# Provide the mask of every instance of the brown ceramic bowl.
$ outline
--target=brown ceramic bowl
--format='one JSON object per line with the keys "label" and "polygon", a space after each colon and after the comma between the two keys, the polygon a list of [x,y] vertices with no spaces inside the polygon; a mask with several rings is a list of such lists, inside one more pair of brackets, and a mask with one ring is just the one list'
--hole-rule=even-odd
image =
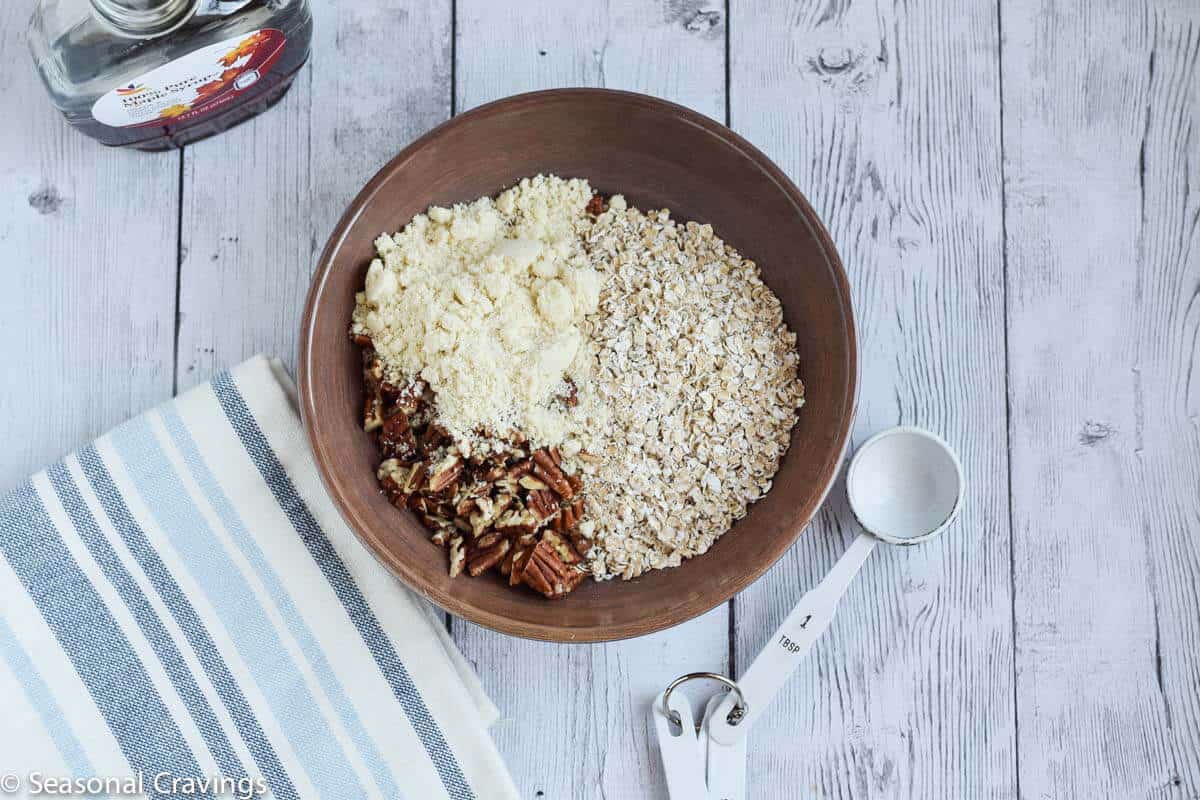
{"label": "brown ceramic bowl", "polygon": [[[366,185],[337,225],[320,259],[303,318],[299,375],[301,410],[314,456],[327,489],[347,522],[379,559],[409,586],[453,614],[508,634],[553,641],[602,641],[647,634],[686,621],[722,603],[753,582],[785,552],[809,522],[831,486],[844,451],[853,413],[856,383],[856,345],[849,284],[829,236],[802,194],[767,157],[729,129],[691,110],[650,97],[607,90],[567,89],[520,95],[477,108],[429,132],[394,158]],[[702,557],[630,581],[586,582],[558,602],[506,586],[497,574],[450,580],[444,555],[412,516],[389,505],[375,482],[376,450],[360,427],[361,391],[360,357],[348,336],[349,320],[379,233],[397,231],[432,204],[445,205],[496,194],[522,177],[539,173],[588,178],[601,193],[620,193],[641,210],[669,207],[676,219],[709,222],[724,240],[760,265],[765,281],[781,299],[787,324],[795,331],[807,399],[772,490]]]}

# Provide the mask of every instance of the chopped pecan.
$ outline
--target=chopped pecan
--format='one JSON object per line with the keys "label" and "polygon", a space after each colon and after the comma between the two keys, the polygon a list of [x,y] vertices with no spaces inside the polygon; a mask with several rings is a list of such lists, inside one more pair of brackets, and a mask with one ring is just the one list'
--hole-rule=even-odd
{"label": "chopped pecan", "polygon": [[452,526],[449,520],[440,516],[423,512],[418,512],[417,516],[424,526],[432,531],[437,531]]}
{"label": "chopped pecan", "polygon": [[439,448],[452,442],[452,438],[447,430],[440,425],[435,423],[428,426],[423,436],[422,444],[422,448],[425,453],[429,454],[435,451]]}
{"label": "chopped pecan", "polygon": [[510,494],[502,493],[495,498],[481,497],[475,499],[475,504],[478,509],[478,513],[471,514],[469,520],[472,531],[476,536],[500,517],[510,506],[515,498]]}
{"label": "chopped pecan", "polygon": [[527,475],[519,479],[518,485],[530,491],[541,491],[549,488],[548,484],[537,478],[532,475]]}
{"label": "chopped pecan", "polygon": [[477,576],[500,563],[510,549],[511,545],[507,539],[498,539],[495,543],[485,548],[476,549],[467,563],[467,571],[472,576]]}
{"label": "chopped pecan", "polygon": [[463,469],[462,459],[456,455],[451,455],[442,459],[430,472],[428,487],[429,492],[441,492],[457,480]]}
{"label": "chopped pecan", "polygon": [[354,344],[365,350],[373,350],[373,342],[368,336],[360,334],[351,335]]}
{"label": "chopped pecan", "polygon": [[529,510],[511,510],[502,515],[495,523],[496,529],[513,536],[520,536],[533,533],[540,524],[539,518]]}
{"label": "chopped pecan", "polygon": [[530,473],[533,468],[533,462],[527,459],[518,462],[509,467],[505,477],[510,480],[519,480]]}
{"label": "chopped pecan", "polygon": [[573,498],[575,491],[567,480],[566,476],[555,461],[552,454],[546,448],[535,452],[532,457],[533,463],[533,474],[552,488],[557,494],[565,499]]}
{"label": "chopped pecan", "polygon": [[[576,587],[583,578],[583,574],[563,561],[556,549],[551,543],[544,539],[535,546],[526,559],[520,572],[521,581],[548,598],[555,599],[564,596]],[[514,563],[514,574],[518,571]]]}
{"label": "chopped pecan", "polygon": [[[485,431],[478,439],[455,440],[437,421],[434,398],[424,380],[397,385],[384,380],[382,362],[366,337],[362,337],[365,395],[364,422],[380,430],[375,438],[382,457],[376,475],[388,500],[398,508],[408,508],[430,532],[430,541],[447,549],[449,573],[453,578],[465,572],[474,577],[495,568],[513,585],[525,583],[549,598],[560,597],[573,590],[584,577],[583,556],[593,547],[581,525],[583,483],[553,446],[534,451],[520,430],[508,431],[499,446],[476,446],[473,442],[497,437]],[[568,381],[564,404],[576,403],[576,388]]]}
{"label": "chopped pecan", "polygon": [[383,411],[383,405],[381,399],[369,393],[364,400],[363,417],[363,429],[368,433],[378,429],[384,424]]}
{"label": "chopped pecan", "polygon": [[412,494],[423,488],[428,474],[428,465],[424,462],[418,462],[412,465],[402,486],[404,493]]}
{"label": "chopped pecan", "polygon": [[449,574],[451,578],[457,577],[462,571],[465,561],[465,552],[462,536],[455,536],[450,540],[449,557]]}
{"label": "chopped pecan", "polygon": [[416,440],[412,432],[408,417],[404,412],[396,412],[386,418],[383,422],[379,440],[379,445],[383,455],[387,458],[394,458],[404,463],[410,463],[417,460],[419,453]]}
{"label": "chopped pecan", "polygon": [[513,551],[509,575],[509,586],[516,586],[520,584],[522,579],[522,574],[527,563],[529,554],[531,551],[528,545],[522,546],[519,543]]}
{"label": "chopped pecan", "polygon": [[368,432],[376,430],[384,424],[382,386],[383,369],[381,360],[370,351],[364,350],[363,354],[364,374],[364,398],[363,421],[364,430]]}
{"label": "chopped pecan", "polygon": [[553,493],[546,489],[531,491],[526,500],[528,507],[538,518],[539,522],[547,520],[558,512],[558,505]]}
{"label": "chopped pecan", "polygon": [[581,497],[577,497],[568,504],[564,504],[562,513],[567,520],[567,529],[569,530],[575,527],[581,521],[584,509],[584,499]]}
{"label": "chopped pecan", "polygon": [[411,381],[406,387],[399,387],[387,382],[381,383],[381,393],[387,409],[388,414],[401,412],[411,416],[415,414],[423,407],[423,397],[428,385],[422,380]]}
{"label": "chopped pecan", "polygon": [[502,535],[498,532],[492,531],[493,532],[482,534],[475,543],[475,547],[482,549],[490,548],[502,539]]}
{"label": "chopped pecan", "polygon": [[585,208],[586,213],[594,216],[598,216],[607,210],[607,202],[603,195],[596,193],[589,200]]}
{"label": "chopped pecan", "polygon": [[584,557],[589,553],[593,546],[593,542],[577,531],[567,532],[567,535],[577,553]]}
{"label": "chopped pecan", "polygon": [[582,559],[568,541],[558,534],[552,531],[546,531],[543,537],[542,542],[550,545],[558,556],[564,563],[572,565],[580,563]]}
{"label": "chopped pecan", "polygon": [[381,487],[390,500],[394,500],[397,495],[405,494],[403,487],[409,472],[408,468],[402,465],[395,459],[385,459],[379,466],[376,474]]}

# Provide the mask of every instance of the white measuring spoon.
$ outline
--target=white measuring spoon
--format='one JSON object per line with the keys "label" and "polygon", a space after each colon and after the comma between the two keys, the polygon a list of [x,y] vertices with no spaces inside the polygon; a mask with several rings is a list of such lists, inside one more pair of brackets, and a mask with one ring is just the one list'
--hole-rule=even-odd
{"label": "white measuring spoon", "polygon": [[737,704],[732,691],[722,701],[706,725],[710,738],[728,746],[746,734],[802,659],[831,622],[838,603],[878,541],[905,546],[926,541],[943,532],[959,512],[965,483],[961,465],[950,446],[937,435],[916,427],[897,427],[878,433],[860,447],[850,463],[846,479],[850,508],[866,532],[859,535],[820,584],[804,595],[737,684],[745,699]]}

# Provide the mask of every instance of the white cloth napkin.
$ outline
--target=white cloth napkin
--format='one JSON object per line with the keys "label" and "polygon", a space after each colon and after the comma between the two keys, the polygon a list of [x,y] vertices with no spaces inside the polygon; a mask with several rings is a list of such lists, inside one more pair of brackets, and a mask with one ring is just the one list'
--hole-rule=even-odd
{"label": "white cloth napkin", "polygon": [[258,357],[118,428],[20,486],[0,502],[0,767],[18,776],[21,795],[48,779],[136,779],[147,796],[245,796],[246,780],[274,798],[518,798],[517,791],[486,730],[498,714],[435,614],[384,570],[344,524],[322,489],[294,405],[294,387],[276,363]]}

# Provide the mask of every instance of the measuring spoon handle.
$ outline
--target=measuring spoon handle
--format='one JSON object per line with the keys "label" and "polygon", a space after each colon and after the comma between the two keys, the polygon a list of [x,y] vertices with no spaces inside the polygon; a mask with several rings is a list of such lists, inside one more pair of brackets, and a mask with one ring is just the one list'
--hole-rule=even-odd
{"label": "measuring spoon handle", "polygon": [[839,601],[878,542],[873,536],[865,533],[859,535],[822,581],[803,596],[737,683],[745,698],[748,710],[735,726],[727,720],[736,700],[732,691],[717,707],[708,727],[710,737],[723,744],[729,744],[746,735],[760,714],[764,712],[799,663],[831,623]]}

